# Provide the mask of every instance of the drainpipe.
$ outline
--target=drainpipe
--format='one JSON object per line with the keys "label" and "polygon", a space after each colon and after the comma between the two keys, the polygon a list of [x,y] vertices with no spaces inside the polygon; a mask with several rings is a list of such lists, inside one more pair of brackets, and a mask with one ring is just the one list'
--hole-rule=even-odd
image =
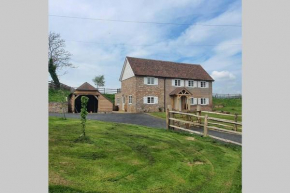
{"label": "drainpipe", "polygon": [[166,78],[164,78],[164,111],[166,111]]}

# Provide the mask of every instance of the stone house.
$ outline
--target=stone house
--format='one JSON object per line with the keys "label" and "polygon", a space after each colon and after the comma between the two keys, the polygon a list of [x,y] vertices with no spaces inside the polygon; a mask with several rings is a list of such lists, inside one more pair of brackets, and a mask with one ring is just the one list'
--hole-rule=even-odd
{"label": "stone house", "polygon": [[121,92],[116,94],[115,95],[115,105],[119,107],[119,111],[132,112],[130,113],[149,112],[155,112],[164,111],[167,106],[171,105],[172,109],[179,111],[191,110],[195,110],[198,104],[202,110],[212,111],[212,88],[213,78],[205,71],[201,65],[180,63],[165,61],[126,57],[120,77],[121,85]]}

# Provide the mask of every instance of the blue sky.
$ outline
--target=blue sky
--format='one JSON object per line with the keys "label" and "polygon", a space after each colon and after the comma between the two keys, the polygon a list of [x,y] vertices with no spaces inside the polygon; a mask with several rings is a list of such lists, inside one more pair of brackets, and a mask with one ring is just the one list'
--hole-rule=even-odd
{"label": "blue sky", "polygon": [[[93,84],[92,79],[97,75],[104,75],[106,81],[105,88],[120,88],[119,76],[126,56],[197,64],[201,64],[205,69],[215,80],[213,87],[213,93],[242,93],[242,30],[241,26],[242,20],[242,10],[241,1],[191,0],[160,0],[156,1],[148,0],[141,1],[131,0],[121,1],[111,0],[49,0],[49,14],[63,16],[132,21],[139,21],[169,23],[181,23],[190,25],[172,25],[140,23],[114,22],[85,19],[68,18],[49,16],[49,30],[60,34],[62,38],[66,40],[66,49],[73,54],[71,61],[77,68],[59,70],[61,82],[71,86],[76,87],[85,82]],[[62,75],[66,70],[68,74]],[[225,25],[223,26],[212,26],[214,25]]]}

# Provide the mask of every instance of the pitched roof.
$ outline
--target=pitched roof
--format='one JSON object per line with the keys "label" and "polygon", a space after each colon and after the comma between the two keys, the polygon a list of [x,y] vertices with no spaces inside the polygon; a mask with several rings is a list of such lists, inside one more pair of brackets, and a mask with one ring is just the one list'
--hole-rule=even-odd
{"label": "pitched roof", "polygon": [[184,91],[190,94],[191,96],[192,94],[189,90],[184,87],[180,87],[175,89],[169,94],[170,96],[180,94],[180,92]]}
{"label": "pitched roof", "polygon": [[214,81],[214,79],[205,71],[201,65],[180,63],[167,61],[154,60],[129,57],[127,56],[127,60],[128,60],[135,75],[144,76],[166,77],[169,78],[179,78],[190,79],[203,80]]}
{"label": "pitched roof", "polygon": [[97,89],[88,83],[86,82],[84,83],[75,90],[84,91],[97,91]]}

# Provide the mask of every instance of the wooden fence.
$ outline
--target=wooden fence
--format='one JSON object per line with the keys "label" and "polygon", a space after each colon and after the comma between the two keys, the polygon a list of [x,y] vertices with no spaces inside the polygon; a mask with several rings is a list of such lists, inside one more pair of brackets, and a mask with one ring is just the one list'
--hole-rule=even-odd
{"label": "wooden fence", "polygon": [[238,99],[242,99],[242,95],[240,94],[217,94],[213,93],[212,96],[214,98],[231,98]]}
{"label": "wooden fence", "polygon": [[[238,145],[242,145],[240,143],[224,139],[208,134],[208,130],[214,130],[220,132],[238,135],[242,135],[242,122],[238,122],[238,119],[241,119],[241,115],[224,114],[206,111],[197,111],[194,113],[186,113],[177,111],[173,111],[167,108],[166,113],[166,121],[167,129],[175,129],[197,134],[202,135],[205,137],[207,136],[223,141],[231,143]],[[213,117],[214,114],[220,116],[232,116],[234,120],[224,119]],[[203,132],[195,131],[189,128],[192,126],[197,126],[203,128]]]}
{"label": "wooden fence", "polygon": [[105,94],[114,94],[122,92],[121,91],[120,87],[119,89],[104,88],[97,88],[100,93]]}

